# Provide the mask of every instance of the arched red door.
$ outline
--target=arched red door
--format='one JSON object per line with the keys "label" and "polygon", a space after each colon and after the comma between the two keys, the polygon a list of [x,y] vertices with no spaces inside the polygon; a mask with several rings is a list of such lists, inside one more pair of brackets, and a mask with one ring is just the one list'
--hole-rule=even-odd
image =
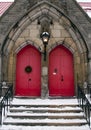
{"label": "arched red door", "polygon": [[74,75],[73,71],[74,73],[73,60],[73,56],[72,54],[68,49],[61,45],[58,46],[50,52],[49,57],[49,95],[52,96],[74,96]]}
{"label": "arched red door", "polygon": [[15,95],[22,96],[40,96],[41,94],[41,55],[39,51],[34,47],[30,45],[28,45],[22,49],[17,55],[16,60],[16,80]]}

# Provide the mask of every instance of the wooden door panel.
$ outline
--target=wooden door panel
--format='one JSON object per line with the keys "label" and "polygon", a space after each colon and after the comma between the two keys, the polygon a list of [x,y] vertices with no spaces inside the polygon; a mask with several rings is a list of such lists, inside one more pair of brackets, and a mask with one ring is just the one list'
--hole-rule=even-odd
{"label": "wooden door panel", "polygon": [[[25,96],[40,96],[41,94],[41,55],[36,48],[35,48],[30,45],[27,46],[20,51],[17,55],[16,68],[16,89],[15,93],[16,95]],[[25,68],[29,67],[28,66],[32,68],[32,71],[31,72],[27,72]]]}
{"label": "wooden door panel", "polygon": [[[73,56],[70,51],[65,48],[66,47],[61,46],[59,46],[57,47],[50,52],[49,57],[49,92],[50,96],[74,96],[74,76],[73,71],[74,73],[73,64]],[[56,73],[54,73],[55,71],[56,69]]]}

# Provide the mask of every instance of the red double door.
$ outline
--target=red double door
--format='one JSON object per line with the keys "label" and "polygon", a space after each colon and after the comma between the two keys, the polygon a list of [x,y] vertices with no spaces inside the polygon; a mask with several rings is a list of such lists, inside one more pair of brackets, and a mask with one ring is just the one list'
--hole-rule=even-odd
{"label": "red double door", "polygon": [[[28,45],[22,49],[21,50],[17,55],[16,60],[16,80],[15,95],[20,96],[41,96],[41,53],[34,47],[30,45]],[[48,79],[49,95],[52,96],[74,96],[74,78],[73,71],[74,73],[73,66],[73,56],[69,50],[64,47],[60,45],[51,51],[49,55],[49,64]]]}

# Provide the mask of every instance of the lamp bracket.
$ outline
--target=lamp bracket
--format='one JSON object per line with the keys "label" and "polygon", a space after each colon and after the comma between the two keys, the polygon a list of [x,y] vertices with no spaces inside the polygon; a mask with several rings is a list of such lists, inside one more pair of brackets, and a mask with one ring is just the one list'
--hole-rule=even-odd
{"label": "lamp bracket", "polygon": [[42,15],[40,18],[39,16],[38,23],[39,24],[41,25],[41,31],[40,29],[41,33],[44,32],[49,32],[50,34],[50,24],[53,24],[52,18],[48,16],[46,14]]}

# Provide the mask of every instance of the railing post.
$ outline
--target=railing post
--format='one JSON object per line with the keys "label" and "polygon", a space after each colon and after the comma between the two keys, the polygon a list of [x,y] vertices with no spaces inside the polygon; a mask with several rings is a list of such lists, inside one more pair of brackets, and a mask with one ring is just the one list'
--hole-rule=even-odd
{"label": "railing post", "polygon": [[91,84],[89,84],[87,88],[88,93],[89,97],[90,100],[91,96]]}
{"label": "railing post", "polygon": [[2,103],[0,101],[0,126],[2,123]]}
{"label": "railing post", "polygon": [[90,103],[83,90],[78,86],[78,101],[80,108],[81,106],[85,114],[87,122],[89,125],[90,127],[90,105],[91,107]]}
{"label": "railing post", "polygon": [[90,127],[90,106],[88,102],[88,123]]}
{"label": "railing post", "polygon": [[0,81],[0,98],[2,95],[2,83]]}
{"label": "railing post", "polygon": [[[3,121],[2,120],[2,116],[5,116],[7,111],[8,111],[8,107],[10,106],[10,98],[12,101],[13,95],[13,85],[11,85],[9,84],[6,91],[5,92],[5,93],[1,101],[0,102],[0,125],[1,125]],[[2,111],[3,111],[3,112],[2,113]]]}

